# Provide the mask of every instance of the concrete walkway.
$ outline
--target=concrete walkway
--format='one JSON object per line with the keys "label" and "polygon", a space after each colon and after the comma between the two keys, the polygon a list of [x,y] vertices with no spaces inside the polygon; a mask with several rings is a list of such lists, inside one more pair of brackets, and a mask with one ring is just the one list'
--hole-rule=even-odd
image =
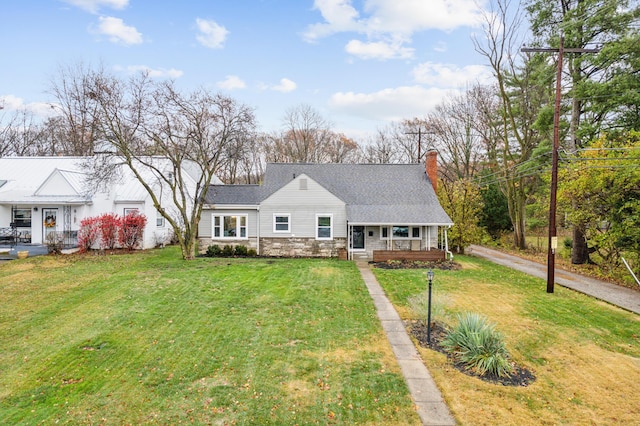
{"label": "concrete walkway", "polygon": [[[555,273],[555,283],[562,286],[594,297],[640,315],[640,291],[624,287],[556,268]],[[547,264],[542,264],[481,246],[471,245],[465,253],[483,258],[504,266],[521,271],[533,276],[544,279],[546,284],[547,274]]]}
{"label": "concrete walkway", "polygon": [[415,403],[423,425],[440,425],[444,426],[457,425],[443,399],[441,394],[420,356],[414,344],[407,333],[403,322],[385,294],[366,262],[356,262],[365,283],[377,309],[377,313],[390,344],[404,376],[412,397]]}

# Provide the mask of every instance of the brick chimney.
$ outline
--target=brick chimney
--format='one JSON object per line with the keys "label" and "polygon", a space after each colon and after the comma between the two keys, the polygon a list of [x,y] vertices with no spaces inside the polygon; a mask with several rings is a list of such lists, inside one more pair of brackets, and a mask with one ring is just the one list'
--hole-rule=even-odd
{"label": "brick chimney", "polygon": [[435,191],[437,192],[437,172],[438,168],[437,163],[437,152],[434,150],[429,150],[426,155],[426,161],[425,163],[426,173],[430,180]]}

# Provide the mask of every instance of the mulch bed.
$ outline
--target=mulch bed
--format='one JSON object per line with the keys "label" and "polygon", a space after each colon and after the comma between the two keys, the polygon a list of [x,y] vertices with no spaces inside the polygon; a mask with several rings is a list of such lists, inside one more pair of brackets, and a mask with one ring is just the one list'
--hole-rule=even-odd
{"label": "mulch bed", "polygon": [[[512,362],[514,371],[510,377],[500,377],[492,375],[481,376],[472,370],[470,370],[460,363],[452,362],[453,366],[464,374],[475,377],[487,382],[509,386],[522,386],[526,387],[535,381],[535,376],[531,371]],[[431,349],[444,354],[451,360],[451,359],[440,343],[447,334],[447,330],[440,324],[436,322],[431,328],[431,344],[428,343],[427,324],[423,321],[417,321],[405,321],[405,325],[408,329],[409,333],[419,342],[420,346]]]}

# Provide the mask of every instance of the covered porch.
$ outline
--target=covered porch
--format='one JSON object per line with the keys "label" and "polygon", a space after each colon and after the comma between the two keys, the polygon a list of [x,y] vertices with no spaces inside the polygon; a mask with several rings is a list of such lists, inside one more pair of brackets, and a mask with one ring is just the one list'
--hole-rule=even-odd
{"label": "covered porch", "polygon": [[347,260],[363,260],[381,262],[389,260],[432,261],[452,259],[453,255],[448,249],[447,229],[451,226],[447,224],[411,224],[407,225],[387,224],[368,224],[348,223]]}

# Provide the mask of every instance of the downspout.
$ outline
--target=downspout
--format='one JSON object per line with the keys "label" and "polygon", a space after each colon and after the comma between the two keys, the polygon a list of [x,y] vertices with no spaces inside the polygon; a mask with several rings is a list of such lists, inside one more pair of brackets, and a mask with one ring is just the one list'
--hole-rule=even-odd
{"label": "downspout", "polygon": [[257,211],[257,239],[256,246],[257,250],[256,250],[258,255],[261,255],[260,250],[260,229],[261,225],[260,214],[260,208],[258,205],[256,209]]}
{"label": "downspout", "polygon": [[445,252],[450,255],[449,260],[451,260],[452,261],[454,257],[452,252],[450,251],[449,250],[448,244],[447,229],[449,228],[445,228],[444,230],[445,248]]}

